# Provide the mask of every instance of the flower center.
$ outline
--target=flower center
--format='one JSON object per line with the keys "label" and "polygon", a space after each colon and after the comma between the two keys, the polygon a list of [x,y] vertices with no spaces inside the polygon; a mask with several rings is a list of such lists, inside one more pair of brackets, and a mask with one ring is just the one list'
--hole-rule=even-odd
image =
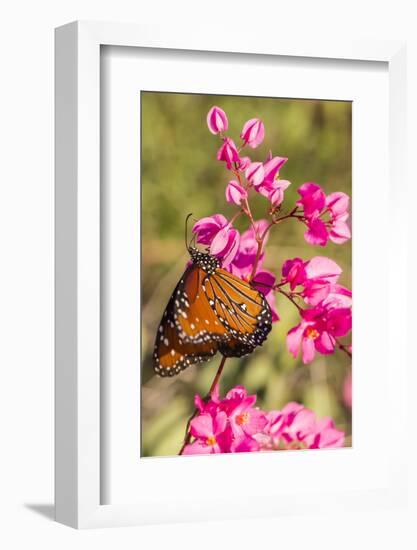
{"label": "flower center", "polygon": [[311,327],[307,327],[306,331],[305,332],[306,337],[313,340],[317,339],[319,335],[319,333],[315,328]]}
{"label": "flower center", "polygon": [[206,440],[206,444],[209,446],[213,446],[217,443],[216,439],[214,435],[210,435]]}
{"label": "flower center", "polygon": [[249,413],[245,412],[238,415],[237,415],[236,419],[236,423],[239,425],[244,425],[248,422],[249,418]]}

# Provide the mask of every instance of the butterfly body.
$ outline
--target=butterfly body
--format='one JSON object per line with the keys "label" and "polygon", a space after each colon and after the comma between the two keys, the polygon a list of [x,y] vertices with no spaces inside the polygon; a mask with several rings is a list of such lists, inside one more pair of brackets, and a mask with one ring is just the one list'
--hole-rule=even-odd
{"label": "butterfly body", "polygon": [[271,329],[272,315],[265,297],[247,282],[221,268],[219,260],[214,256],[190,247],[191,264],[187,268],[172,294],[157,331],[153,359],[155,372],[161,376],[172,376],[191,365],[209,360],[218,352],[227,357],[240,357],[250,353],[265,340]]}

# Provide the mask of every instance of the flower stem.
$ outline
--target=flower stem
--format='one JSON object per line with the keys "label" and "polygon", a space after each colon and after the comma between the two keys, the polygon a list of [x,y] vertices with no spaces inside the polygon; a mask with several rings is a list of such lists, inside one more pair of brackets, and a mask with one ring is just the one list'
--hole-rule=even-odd
{"label": "flower stem", "polygon": [[276,291],[281,294],[287,297],[297,308],[300,313],[303,309],[294,299],[289,293],[285,291],[277,285],[275,288]]}
{"label": "flower stem", "polygon": [[207,394],[206,399],[210,397],[211,397],[212,394],[216,386],[219,382],[227,357],[223,356],[218,368],[218,369],[211,385],[209,391],[208,396]]}
{"label": "flower stem", "polygon": [[352,353],[349,349],[349,346],[343,344],[337,341],[337,345],[339,349],[346,353],[351,359],[352,357]]}
{"label": "flower stem", "polygon": [[[211,385],[208,393],[204,399],[204,401],[208,401],[211,397],[214,390],[216,386],[219,382],[227,357],[223,356],[218,368],[215,376]],[[185,448],[189,443],[191,438],[190,426],[191,422],[197,415],[199,411],[196,407],[193,413],[187,422],[184,440],[181,448],[178,454],[181,456]]]}

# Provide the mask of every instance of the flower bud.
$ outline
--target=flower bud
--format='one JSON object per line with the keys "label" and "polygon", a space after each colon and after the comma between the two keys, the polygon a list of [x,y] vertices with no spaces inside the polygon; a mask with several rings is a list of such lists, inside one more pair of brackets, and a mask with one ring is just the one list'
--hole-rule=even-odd
{"label": "flower bud", "polygon": [[224,138],[223,143],[217,153],[217,160],[225,161],[228,169],[232,169],[232,163],[240,161],[238,152],[235,144],[232,139],[228,138]]}
{"label": "flower bud", "polygon": [[228,128],[228,120],[226,115],[224,111],[220,108],[214,105],[210,110],[207,115],[207,124],[209,129],[211,133],[216,134],[226,131]]}
{"label": "flower bud", "polygon": [[237,181],[231,180],[226,188],[226,192],[225,193],[227,202],[237,204],[235,205],[240,205],[243,199],[247,198],[247,192]]}
{"label": "flower bud", "polygon": [[246,145],[247,143],[251,148],[255,148],[261,144],[264,138],[265,131],[264,130],[264,123],[259,119],[255,118],[247,121],[244,125],[240,136]]}
{"label": "flower bud", "polygon": [[263,181],[264,179],[264,170],[262,162],[252,162],[245,171],[245,175],[248,181],[253,184],[255,188],[259,186]]}

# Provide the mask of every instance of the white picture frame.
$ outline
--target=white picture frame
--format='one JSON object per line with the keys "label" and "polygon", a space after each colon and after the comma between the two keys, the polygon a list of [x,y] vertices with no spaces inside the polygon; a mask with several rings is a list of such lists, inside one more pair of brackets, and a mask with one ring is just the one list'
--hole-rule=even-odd
{"label": "white picture frame", "polygon": [[[242,517],[246,515],[243,505],[221,497],[216,505],[185,516],[184,509],[177,505],[175,494],[149,495],[149,508],[132,504],[101,504],[101,465],[100,333],[100,49],[102,45],[276,56],[310,59],[323,58],[337,60],[380,61],[388,64],[389,78],[389,137],[390,149],[389,170],[390,190],[398,202],[405,192],[404,160],[405,142],[405,45],[400,42],[376,41],[326,43],[304,39],[291,42],[260,34],[251,46],[237,32],[229,31],[214,37],[208,28],[195,29],[185,35],[174,29],[107,23],[74,22],[56,29],[56,520],[76,528],[115,526],[172,521]],[[309,493],[288,495],[285,503],[268,502],[268,512],[259,511],[257,515],[265,515],[340,507],[341,509],[380,505],[389,506],[398,504],[405,498],[406,480],[402,466],[404,458],[401,442],[404,430],[399,427],[397,444],[387,457],[387,481],[383,489],[371,488],[354,493],[326,494]],[[401,397],[405,393],[406,358],[405,346],[398,346],[396,372],[389,379],[396,405],[392,420],[394,426],[404,426],[405,409]],[[406,243],[404,222],[395,209],[390,212],[393,220],[391,259],[397,277],[405,271]],[[390,313],[405,319],[405,299],[389,303]],[[153,500],[159,505],[164,502],[164,512],[159,515],[151,504]]]}

